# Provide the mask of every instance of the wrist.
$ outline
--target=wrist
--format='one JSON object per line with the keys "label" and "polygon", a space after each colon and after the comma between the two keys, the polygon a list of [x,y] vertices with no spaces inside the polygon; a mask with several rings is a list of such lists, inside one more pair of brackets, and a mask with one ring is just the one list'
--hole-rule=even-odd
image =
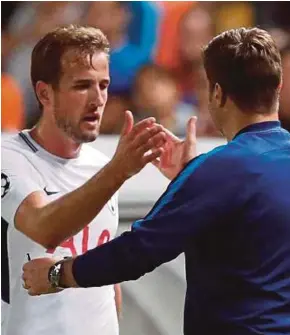
{"label": "wrist", "polygon": [[68,288],[69,287],[78,287],[73,275],[72,268],[74,260],[74,258],[69,258],[62,263],[62,267],[60,277],[59,283],[60,287]]}
{"label": "wrist", "polygon": [[48,273],[48,280],[52,289],[62,289],[66,287],[61,287],[60,283],[60,279],[63,265],[63,262],[66,260],[64,259],[57,261],[49,268]]}
{"label": "wrist", "polygon": [[111,178],[115,178],[114,179],[120,187],[129,177],[128,174],[122,168],[122,167],[117,158],[113,157],[113,158],[107,165]]}
{"label": "wrist", "polygon": [[50,284],[52,289],[60,290],[71,287],[77,287],[77,285],[75,281],[73,276],[72,271],[73,258],[65,258],[61,260],[56,262],[55,264],[51,266],[48,272],[48,280]]}

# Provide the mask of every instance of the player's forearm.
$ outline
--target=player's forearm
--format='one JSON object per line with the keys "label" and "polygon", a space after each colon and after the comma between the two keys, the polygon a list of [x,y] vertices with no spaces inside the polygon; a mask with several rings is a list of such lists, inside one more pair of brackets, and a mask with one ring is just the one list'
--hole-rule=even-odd
{"label": "player's forearm", "polygon": [[[115,154],[113,158],[100,172],[81,187],[48,204],[47,201],[40,192],[35,192],[25,199],[18,209],[15,218],[15,225],[17,229],[38,243],[49,248],[54,248],[67,238],[76,234],[92,221],[93,218],[98,214],[108,201],[124,182],[127,179],[139,172],[146,164],[155,160],[161,155],[163,151],[162,147],[166,139],[165,133],[160,125],[154,123],[155,118],[149,118],[141,121],[132,128],[133,119],[131,114],[128,111],[127,116],[126,126],[123,131]],[[151,151],[150,155],[147,151]]]}
{"label": "player's forearm", "polygon": [[94,217],[98,214],[108,201],[120,187],[126,179],[118,170],[117,166],[114,162],[110,162],[97,174],[81,187],[48,204],[37,211],[35,221],[33,224],[33,230],[41,232],[39,242],[46,247],[53,248],[57,246],[64,240],[77,233],[93,220]]}

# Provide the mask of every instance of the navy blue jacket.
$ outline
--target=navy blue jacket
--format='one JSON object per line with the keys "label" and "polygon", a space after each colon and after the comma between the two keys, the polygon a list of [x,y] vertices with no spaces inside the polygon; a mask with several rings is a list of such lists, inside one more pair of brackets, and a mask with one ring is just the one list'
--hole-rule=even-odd
{"label": "navy blue jacket", "polygon": [[83,287],[98,286],[136,279],[160,265],[173,259],[184,252],[186,260],[186,273],[187,287],[184,317],[184,335],[211,335],[290,334],[290,133],[280,127],[280,123],[274,121],[254,124],[243,129],[227,144],[192,160],[170,184],[166,191],[145,218],[137,221],[132,225],[132,230],[104,245],[76,258],[73,267],[73,273],[78,284]]}

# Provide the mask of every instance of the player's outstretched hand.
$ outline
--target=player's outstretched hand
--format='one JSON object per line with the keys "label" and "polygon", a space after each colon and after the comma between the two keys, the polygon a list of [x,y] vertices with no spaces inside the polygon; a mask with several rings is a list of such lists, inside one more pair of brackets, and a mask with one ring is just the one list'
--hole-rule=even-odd
{"label": "player's outstretched hand", "polygon": [[56,263],[59,260],[55,258],[39,258],[30,261],[24,264],[22,277],[23,281],[23,286],[28,292],[28,294],[33,296],[38,295],[46,294],[55,293],[59,292],[61,290],[52,288],[48,280],[48,274],[50,267]]}
{"label": "player's outstretched hand", "polygon": [[160,170],[162,174],[171,180],[179,173],[190,160],[196,157],[196,125],[197,117],[191,117],[188,121],[187,125],[186,136],[185,140],[181,140],[169,131],[165,129],[167,139],[164,147],[164,151],[160,158],[155,159],[152,163]]}
{"label": "player's outstretched hand", "polygon": [[116,152],[111,162],[113,164],[117,167],[118,173],[122,175],[124,179],[129,178],[139,172],[146,164],[155,160],[162,155],[164,150],[163,147],[166,141],[167,136],[162,126],[155,123],[156,119],[152,117],[142,120],[134,125],[134,121],[132,113],[129,111],[125,111],[125,120]]}

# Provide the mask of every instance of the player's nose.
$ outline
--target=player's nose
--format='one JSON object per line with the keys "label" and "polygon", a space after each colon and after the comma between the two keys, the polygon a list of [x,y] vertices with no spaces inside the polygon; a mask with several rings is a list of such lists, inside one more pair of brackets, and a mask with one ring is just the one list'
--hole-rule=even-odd
{"label": "player's nose", "polygon": [[98,85],[96,85],[92,91],[93,91],[91,97],[92,101],[99,107],[103,106],[104,105],[106,101],[106,97],[104,93],[102,91]]}

